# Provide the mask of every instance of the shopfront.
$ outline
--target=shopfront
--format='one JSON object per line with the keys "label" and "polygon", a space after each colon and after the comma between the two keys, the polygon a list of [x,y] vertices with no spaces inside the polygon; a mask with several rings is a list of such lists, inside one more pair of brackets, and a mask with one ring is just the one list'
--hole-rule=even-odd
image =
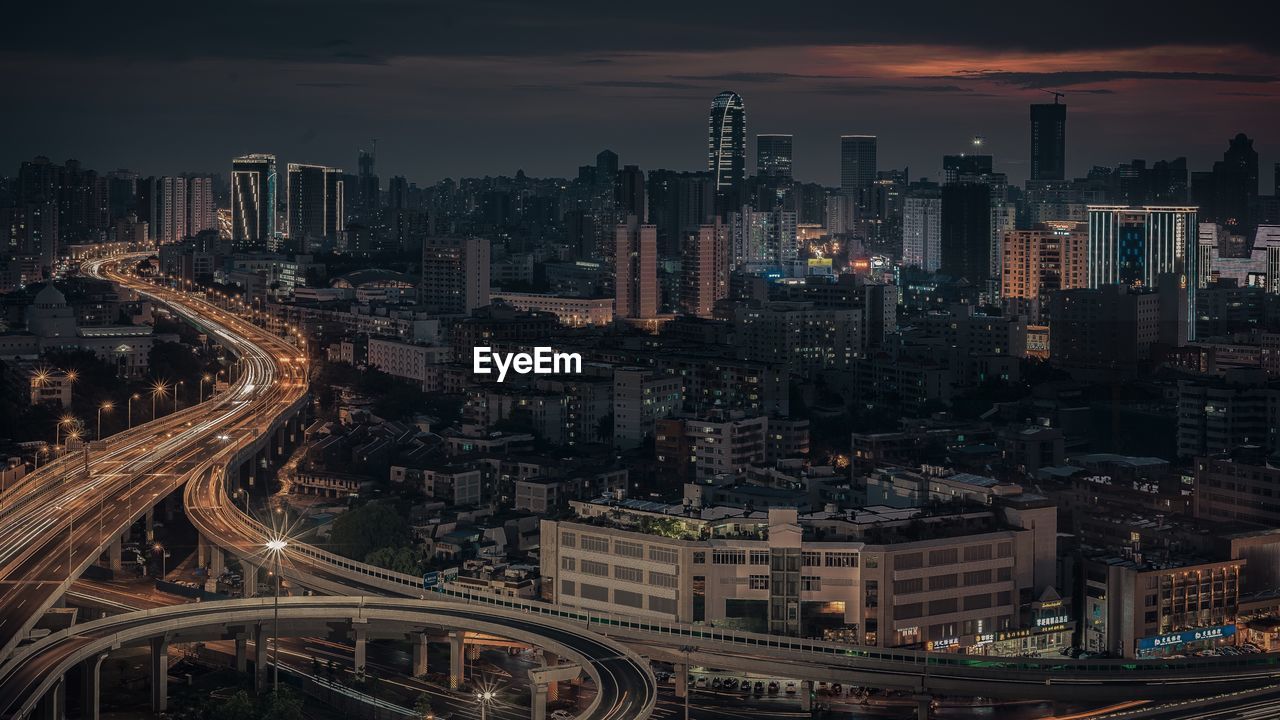
{"label": "shopfront", "polygon": [[1154,636],[1138,638],[1136,642],[1136,657],[1167,657],[1173,655],[1184,655],[1204,650],[1210,650],[1235,643],[1236,625],[1228,624]]}

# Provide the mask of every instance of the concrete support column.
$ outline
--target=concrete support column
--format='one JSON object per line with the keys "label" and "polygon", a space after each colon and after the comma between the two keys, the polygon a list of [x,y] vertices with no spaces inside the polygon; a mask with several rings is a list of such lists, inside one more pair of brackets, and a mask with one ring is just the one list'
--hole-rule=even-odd
{"label": "concrete support column", "polygon": [[197,538],[197,566],[201,568],[207,567],[209,563],[209,543],[206,539],[203,534],[199,534]]}
{"label": "concrete support column", "polygon": [[451,631],[449,635],[450,647],[450,689],[457,690],[462,686],[465,680],[465,647],[464,634],[460,631]]}
{"label": "concrete support column", "polygon": [[267,670],[268,644],[270,635],[263,624],[257,624],[254,631],[254,687],[256,693],[263,693],[267,687]]}
{"label": "concrete support column", "polygon": [[354,657],[353,666],[357,673],[363,671],[366,666],[367,660],[367,628],[357,626],[353,627],[352,631],[354,642]]}
{"label": "concrete support column", "polygon": [[531,693],[532,720],[546,720],[547,716],[548,690],[550,685],[554,685],[556,683],[532,683],[530,687]]}
{"label": "concrete support column", "polygon": [[147,543],[154,542],[154,507],[148,507],[144,514],[145,539],[146,538]]}
{"label": "concrete support column", "polygon": [[101,664],[107,657],[106,652],[85,660],[81,665],[82,670],[81,691],[81,720],[99,720],[100,716],[101,682]]}
{"label": "concrete support column", "polygon": [[234,640],[235,656],[234,662],[236,671],[240,673],[247,673],[247,637],[245,633],[237,633]]}
{"label": "concrete support column", "polygon": [[47,691],[37,704],[35,715],[40,720],[64,720],[66,714],[65,691],[65,678],[59,678],[56,684]]}
{"label": "concrete support column", "polygon": [[416,633],[410,636],[410,641],[412,648],[412,658],[411,675],[414,677],[424,677],[428,672],[428,658],[429,636],[425,633]]}
{"label": "concrete support column", "polygon": [[928,695],[917,695],[913,698],[917,703],[917,720],[929,720],[931,714],[932,696]]}
{"label": "concrete support column", "polygon": [[258,567],[248,562],[242,562],[243,578],[242,592],[245,598],[255,597],[258,592]]}
{"label": "concrete support column", "polygon": [[122,541],[118,538],[108,545],[107,550],[107,566],[113,573],[122,571]]}
{"label": "concrete support column", "polygon": [[688,670],[687,665],[680,663],[673,663],[673,674],[675,678],[675,695],[679,698],[685,698],[688,692]]}
{"label": "concrete support column", "polygon": [[[543,665],[546,667],[556,667],[559,663],[559,657],[556,653],[545,650],[543,652]],[[547,697],[546,699],[553,702],[559,700],[559,682],[552,681],[547,684]]]}
{"label": "concrete support column", "polygon": [[801,681],[800,692],[800,706],[801,712],[812,712],[812,703],[814,690],[813,681],[809,680]]}
{"label": "concrete support column", "polygon": [[166,712],[168,697],[167,691],[168,677],[168,637],[151,639],[150,671],[151,679],[151,707],[153,712],[157,713]]}

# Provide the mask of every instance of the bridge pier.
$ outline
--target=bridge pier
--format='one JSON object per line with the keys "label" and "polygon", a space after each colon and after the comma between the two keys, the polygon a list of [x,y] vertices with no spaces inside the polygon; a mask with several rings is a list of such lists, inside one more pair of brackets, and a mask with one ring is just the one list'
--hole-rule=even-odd
{"label": "bridge pier", "polygon": [[811,712],[814,690],[813,681],[809,680],[805,680],[801,682],[800,691],[800,706],[801,712]]}
{"label": "bridge pier", "polygon": [[60,677],[54,686],[47,691],[37,704],[34,716],[40,720],[64,720],[66,715],[65,677]]}
{"label": "bridge pier", "polygon": [[[544,650],[543,653],[543,667],[554,668],[559,665],[560,658],[556,653]],[[559,683],[551,680],[548,684],[546,700],[555,701],[559,700]]]}
{"label": "bridge pier", "polygon": [[167,637],[158,637],[151,640],[150,668],[151,708],[153,712],[159,713],[167,711],[168,657],[168,650],[169,642]]}
{"label": "bridge pier", "polygon": [[154,542],[154,507],[148,507],[144,514],[145,541],[149,543]]}
{"label": "bridge pier", "polygon": [[122,542],[120,538],[117,538],[108,545],[106,553],[106,566],[114,573],[122,572]]}
{"label": "bridge pier", "polygon": [[86,660],[81,663],[82,674],[81,685],[81,720],[99,720],[100,716],[101,684],[101,665],[108,656],[105,652]]}
{"label": "bridge pier", "polygon": [[680,663],[673,663],[673,674],[675,678],[675,694],[677,698],[685,698],[688,693],[688,669],[686,664]]}
{"label": "bridge pier", "polygon": [[235,634],[234,643],[235,653],[234,666],[237,672],[242,673],[247,672],[247,634],[243,632]]}
{"label": "bridge pier", "polygon": [[931,709],[933,698],[929,695],[916,695],[912,698],[917,701],[917,720],[929,720],[931,713]]}
{"label": "bridge pier", "polygon": [[429,636],[425,633],[413,633],[409,638],[412,648],[412,661],[410,673],[412,677],[420,677],[425,676],[428,672],[428,658]]}
{"label": "bridge pier", "polygon": [[549,697],[549,688],[557,683],[539,683],[535,682],[530,684],[531,696],[532,720],[546,720],[547,714],[547,704]]}
{"label": "bridge pier", "polygon": [[367,663],[367,628],[360,626],[353,620],[352,634],[354,642],[354,653],[353,666],[358,674],[363,672]]}
{"label": "bridge pier", "polygon": [[242,562],[243,577],[242,594],[244,598],[249,598],[256,597],[258,592],[258,567],[248,562]]}
{"label": "bridge pier", "polygon": [[269,635],[263,624],[257,624],[254,630],[254,689],[257,694],[265,691],[267,684],[267,642]]}
{"label": "bridge pier", "polygon": [[450,663],[449,682],[451,690],[457,690],[462,686],[465,680],[465,641],[463,631],[451,631],[449,635],[450,647]]}

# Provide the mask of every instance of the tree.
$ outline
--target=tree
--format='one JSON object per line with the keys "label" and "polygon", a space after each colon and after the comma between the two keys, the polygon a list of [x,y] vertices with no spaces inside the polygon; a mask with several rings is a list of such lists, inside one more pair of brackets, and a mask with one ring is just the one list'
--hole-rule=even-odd
{"label": "tree", "polygon": [[416,715],[420,718],[428,719],[434,717],[434,709],[429,695],[425,693],[421,693],[417,697],[413,708]]}
{"label": "tree", "polygon": [[329,543],[330,550],[346,557],[362,561],[374,551],[383,548],[398,548],[410,545],[410,533],[407,523],[392,503],[370,503],[342,514],[335,519]]}
{"label": "tree", "polygon": [[276,689],[266,698],[261,716],[263,720],[303,720],[303,701],[295,691],[286,686]]}
{"label": "tree", "polygon": [[253,701],[245,690],[239,690],[228,698],[214,706],[209,715],[210,720],[257,720],[257,714]]}
{"label": "tree", "polygon": [[422,568],[417,554],[413,548],[407,547],[385,547],[374,550],[365,557],[364,562],[396,572],[407,574],[418,574]]}

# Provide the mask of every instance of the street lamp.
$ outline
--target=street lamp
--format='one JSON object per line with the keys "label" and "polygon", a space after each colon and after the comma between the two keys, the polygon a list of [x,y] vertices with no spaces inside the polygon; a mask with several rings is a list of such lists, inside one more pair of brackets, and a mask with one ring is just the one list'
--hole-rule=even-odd
{"label": "street lamp", "polygon": [[204,390],[204,385],[212,380],[212,378],[207,372],[201,376],[199,391],[198,402],[203,402],[204,400],[203,394]]}
{"label": "street lamp", "polygon": [[274,629],[273,650],[274,654],[273,669],[273,691],[278,693],[279,671],[279,603],[281,587],[281,578],[280,565],[282,555],[288,544],[284,538],[276,538],[268,541],[265,547],[268,552],[273,558],[275,566],[275,588],[273,618]]}
{"label": "street lamp", "polygon": [[152,419],[156,419],[156,402],[158,397],[164,395],[168,389],[166,384],[162,381],[157,381],[153,384],[152,391]]}
{"label": "street lamp", "polygon": [[161,580],[165,580],[167,573],[167,565],[166,561],[169,554],[162,544],[156,543],[153,547],[154,550],[160,554],[162,563],[162,569]]}
{"label": "street lamp", "polygon": [[480,705],[481,713],[481,720],[487,720],[487,709],[488,705],[492,704],[496,698],[496,693],[491,689],[484,689],[476,694],[476,698]]}
{"label": "street lamp", "polygon": [[127,407],[127,419],[128,429],[131,429],[132,425],[132,402],[135,400],[140,399],[140,395],[137,393],[133,393],[128,400]]}
{"label": "street lamp", "polygon": [[74,425],[76,418],[70,415],[65,415],[57,421],[55,436],[55,452],[61,444],[61,430],[64,425],[70,426]]}
{"label": "street lamp", "polygon": [[184,383],[184,381],[177,381],[174,387],[174,412],[176,413],[179,408],[179,389]]}
{"label": "street lamp", "polygon": [[101,419],[103,411],[107,411],[108,413],[114,408],[114,404],[110,401],[106,401],[100,405],[97,411],[97,418],[96,439],[101,439]]}

